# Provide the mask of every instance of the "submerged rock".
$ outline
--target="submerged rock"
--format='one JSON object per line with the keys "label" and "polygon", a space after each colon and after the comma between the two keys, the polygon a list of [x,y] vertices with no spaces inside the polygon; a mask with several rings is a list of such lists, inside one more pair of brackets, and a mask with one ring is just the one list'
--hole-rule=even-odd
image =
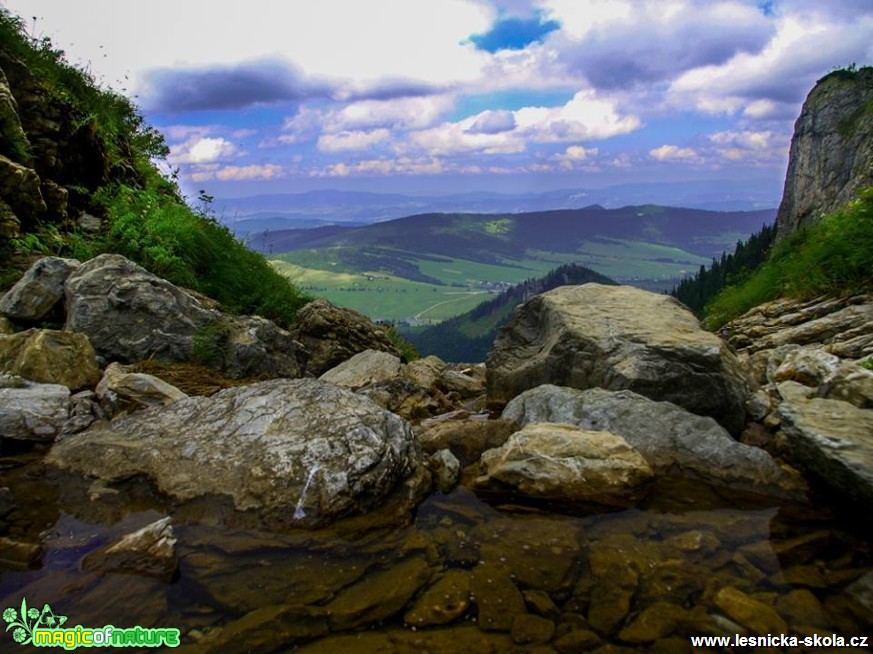
{"label": "submerged rock", "polygon": [[177,542],[171,524],[171,517],[165,517],[121,538],[113,543],[90,554],[83,561],[83,569],[87,571],[106,572],[122,572],[155,577],[169,582],[175,574],[178,564],[175,547]]}
{"label": "submerged rock", "polygon": [[507,401],[522,392],[543,384],[553,384],[582,389],[598,387],[610,390],[630,390],[652,399],[669,401],[699,415],[711,416],[733,433],[739,433],[744,423],[744,404],[748,391],[740,363],[718,336],[702,329],[694,315],[674,298],[624,286],[606,286],[590,283],[585,285],[562,287],[535,297],[515,310],[507,325],[501,329],[488,358],[488,393],[490,400]]}
{"label": "submerged rock", "polygon": [[534,423],[553,422],[572,424],[587,430],[611,432],[622,437],[634,448],[640,452],[657,475],[680,474],[698,478],[713,484],[760,493],[790,494],[797,491],[780,467],[765,451],[739,443],[711,418],[695,415],[669,402],[656,402],[629,391],[614,392],[602,389],[581,390],[544,385],[520,395],[506,406],[502,417],[516,420],[522,426]]}
{"label": "submerged rock", "polygon": [[110,482],[141,475],[153,482],[159,491],[182,502],[214,495],[229,497],[237,510],[257,512],[261,517],[286,525],[318,525],[349,513],[366,511],[378,504],[409,479],[419,479],[423,469],[421,452],[407,422],[351,392],[314,380],[275,380],[227,389],[209,397],[188,397],[165,407],[154,407],[117,418],[107,425],[96,425],[55,445],[46,459],[51,464]]}
{"label": "submerged rock", "polygon": [[503,446],[485,452],[481,459],[486,474],[478,483],[486,486],[498,481],[529,497],[591,503],[613,507],[633,506],[643,495],[647,484],[653,479],[653,473],[645,459],[621,437],[605,431],[593,432],[565,424],[538,423],[527,426],[512,435]]}

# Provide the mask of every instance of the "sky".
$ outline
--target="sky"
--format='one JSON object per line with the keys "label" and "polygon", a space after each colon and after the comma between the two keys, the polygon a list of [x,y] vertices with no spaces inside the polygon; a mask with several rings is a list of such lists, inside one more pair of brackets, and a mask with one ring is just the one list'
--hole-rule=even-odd
{"label": "sky", "polygon": [[332,188],[407,193],[444,193],[478,190],[516,192],[599,187],[620,183],[723,179],[782,188],[794,119],[815,81],[837,67],[873,64],[873,0],[286,0],[149,0],[4,0],[2,5],[25,19],[33,37],[47,36],[99,82],[133,98],[150,122],[164,133],[183,187],[226,197]]}

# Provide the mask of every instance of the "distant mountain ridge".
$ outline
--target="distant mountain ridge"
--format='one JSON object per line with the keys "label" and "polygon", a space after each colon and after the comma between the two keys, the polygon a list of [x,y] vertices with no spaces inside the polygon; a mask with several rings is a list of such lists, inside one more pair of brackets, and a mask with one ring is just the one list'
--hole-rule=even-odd
{"label": "distant mountain ridge", "polygon": [[215,202],[214,208],[219,219],[240,236],[262,231],[295,228],[305,228],[331,224],[366,224],[423,213],[516,213],[578,208],[598,204],[610,209],[630,205],[657,204],[717,211],[755,210],[776,207],[779,201],[779,192],[776,186],[757,180],[739,182],[723,181],[699,181],[676,183],[629,183],[598,189],[571,189],[511,194],[487,192],[470,192],[438,196],[329,190],[290,194],[273,194],[236,198],[221,198]]}

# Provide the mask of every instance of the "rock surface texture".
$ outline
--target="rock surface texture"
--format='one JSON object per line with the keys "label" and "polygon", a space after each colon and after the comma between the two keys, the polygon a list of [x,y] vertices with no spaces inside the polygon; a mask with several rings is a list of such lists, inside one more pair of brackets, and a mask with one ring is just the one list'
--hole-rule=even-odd
{"label": "rock surface texture", "polygon": [[275,380],[223,390],[210,398],[194,397],[117,418],[107,425],[95,426],[55,444],[46,461],[111,483],[141,474],[152,481],[160,492],[181,501],[217,495],[229,497],[237,510],[257,512],[262,518],[288,525],[308,526],[322,524],[340,516],[373,508],[423,468],[421,454],[408,423],[354,393],[314,380]]}
{"label": "rock surface texture", "polygon": [[0,300],[0,313],[12,319],[27,321],[37,321],[44,318],[64,296],[64,283],[67,278],[80,264],[78,260],[56,257],[43,257],[33,264],[22,277]]}
{"label": "rock surface texture", "polygon": [[587,430],[613,432],[641,453],[657,475],[679,474],[699,478],[712,484],[756,492],[789,493],[794,492],[783,471],[766,451],[738,443],[711,418],[694,415],[671,403],[653,401],[629,391],[614,392],[601,389],[580,390],[549,385],[544,385],[519,395],[505,407],[503,417],[515,420],[523,426],[539,423],[567,423]]}
{"label": "rock surface texture", "polygon": [[52,441],[60,434],[69,416],[70,408],[70,390],[65,386],[54,384],[39,384],[0,374],[0,438],[36,441]]}
{"label": "rock surface texture", "polygon": [[597,387],[612,390],[628,389],[652,399],[670,401],[694,413],[713,417],[735,434],[742,428],[747,387],[739,362],[719,337],[702,329],[693,314],[671,297],[652,293],[625,286],[606,286],[592,283],[580,286],[562,287],[533,298],[516,309],[507,325],[500,331],[488,358],[488,393],[490,400],[507,401],[524,391],[542,384],[552,384],[583,389]]}
{"label": "rock surface texture", "polygon": [[20,376],[35,382],[50,384],[61,384],[73,390],[77,390],[92,386],[101,378],[95,352],[88,339],[84,334],[54,330],[31,329],[14,335],[0,336],[0,371]]}
{"label": "rock surface texture", "polygon": [[783,238],[802,225],[816,222],[823,216],[851,200],[857,190],[873,183],[873,68],[863,68],[853,73],[837,71],[820,80],[807,97],[796,123],[789,156],[789,165],[781,204],[777,216],[777,238]]}

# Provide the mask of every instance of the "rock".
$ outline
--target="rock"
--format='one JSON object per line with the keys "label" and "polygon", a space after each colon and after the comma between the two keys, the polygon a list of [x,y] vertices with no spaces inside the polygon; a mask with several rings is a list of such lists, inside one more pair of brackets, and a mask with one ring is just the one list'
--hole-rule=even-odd
{"label": "rock", "polygon": [[435,421],[415,427],[415,433],[425,453],[433,453],[448,448],[459,461],[462,468],[479,460],[483,452],[501,446],[518,427],[516,421],[503,419],[491,420],[465,418],[460,420]]}
{"label": "rock", "polygon": [[844,362],[834,378],[819,391],[825,398],[843,400],[863,409],[873,409],[873,371],[861,366],[854,362]]}
{"label": "rock", "polygon": [[0,68],[0,131],[3,135],[2,149],[1,154],[21,163],[27,163],[30,144],[23,128],[18,113],[18,105],[10,87],[5,73]]}
{"label": "rock", "polygon": [[486,487],[495,481],[500,482],[529,497],[590,503],[613,507],[634,506],[644,494],[654,475],[645,459],[621,437],[605,431],[588,431],[566,424],[538,423],[528,425],[511,436],[503,446],[484,452],[482,462],[486,476],[480,483]]}
{"label": "rock", "polygon": [[840,364],[840,358],[826,352],[812,348],[803,347],[788,352],[782,362],[776,370],[773,376],[773,381],[777,383],[788,380],[792,380],[807,386],[820,386],[832,380],[837,374]]}
{"label": "rock", "polygon": [[440,374],[439,385],[445,393],[456,393],[463,399],[475,398],[484,394],[486,389],[486,372],[483,364],[471,366],[464,366],[459,369],[446,369]]}
{"label": "rock", "polygon": [[358,394],[365,396],[381,407],[411,421],[420,421],[451,407],[446,401],[440,402],[439,398],[429,394],[421,387],[411,380],[404,377],[396,377],[382,381],[370,384],[358,390]]}
{"label": "rock", "polygon": [[38,215],[46,211],[46,206],[40,190],[40,179],[35,170],[12,160],[4,155],[0,155],[0,197],[12,210],[17,217],[26,225],[34,224]]}
{"label": "rock", "polygon": [[82,212],[79,216],[76,221],[80,229],[84,231],[92,234],[100,232],[103,226],[103,220],[86,212]]}
{"label": "rock", "polygon": [[431,572],[426,562],[418,557],[411,557],[389,568],[369,575],[354,585],[340,593],[338,597],[326,606],[330,626],[333,631],[351,629],[389,618],[401,611],[418,590],[428,582]]}
{"label": "rock", "polygon": [[779,634],[788,634],[788,627],[786,623],[774,609],[733,587],[728,586],[721,589],[714,597],[714,602],[729,618],[756,635]]}
{"label": "rock", "polygon": [[[110,482],[140,475],[152,481],[159,492],[182,502],[213,495],[229,497],[238,511],[253,511],[266,520],[293,526],[319,525],[346,514],[365,511],[378,505],[407,481],[419,480],[423,470],[420,450],[408,423],[352,392],[315,380],[275,380],[226,389],[210,397],[188,397],[165,407],[154,407],[120,416],[107,425],[98,425],[54,445],[46,462]],[[407,505],[417,500],[423,487],[408,488]],[[184,425],[184,437],[180,437],[180,425]]]}
{"label": "rock", "polygon": [[860,577],[846,588],[846,593],[853,603],[853,609],[855,613],[869,624],[873,623],[873,572],[870,572]]}
{"label": "rock", "polygon": [[814,396],[814,389],[795,381],[784,381],[777,385],[776,389],[778,394],[782,401],[791,402],[804,402]]}
{"label": "rock", "polygon": [[[808,589],[795,589],[780,597],[777,601],[775,607],[779,613],[788,624],[795,625],[804,625],[822,627],[828,626],[824,609],[820,601]],[[873,605],[870,610],[873,611]]]}
{"label": "rock", "polygon": [[20,376],[35,382],[49,384],[61,384],[73,390],[92,387],[100,380],[100,372],[96,358],[96,354],[88,339],[84,334],[54,330],[43,330],[31,329],[9,336],[0,336],[0,371]]}
{"label": "rock", "polygon": [[67,330],[85,333],[99,355],[108,360],[130,363],[153,357],[170,361],[185,361],[193,359],[195,336],[204,334],[216,318],[192,296],[118,254],[103,254],[83,264],[69,276],[66,282]]}
{"label": "rock", "polygon": [[669,402],[655,402],[629,391],[614,392],[601,389],[581,390],[545,385],[521,394],[506,406],[502,417],[516,420],[521,426],[542,422],[557,422],[571,424],[591,431],[609,431],[624,438],[630,446],[639,451],[657,475],[682,474],[698,478],[713,484],[761,493],[792,494],[796,492],[782,470],[765,451],[735,442],[727,432],[712,419],[692,414]]}
{"label": "rock", "polygon": [[0,199],[0,238],[5,239],[9,239],[18,238],[21,234],[20,229],[21,225],[20,221],[6,202]]}
{"label": "rock", "polygon": [[40,183],[40,189],[46,205],[46,213],[50,215],[52,219],[59,222],[67,220],[68,214],[68,205],[69,191],[65,188],[61,186],[49,179],[42,179]]}
{"label": "rock", "polygon": [[602,641],[598,635],[593,632],[586,629],[574,630],[556,640],[554,644],[555,650],[560,654],[576,654],[594,650],[602,645]]}
{"label": "rock", "polygon": [[548,619],[553,622],[561,621],[561,612],[547,593],[541,590],[525,590],[522,594],[528,609],[533,613]]}
{"label": "rock", "polygon": [[555,631],[555,626],[553,622],[540,616],[527,614],[521,614],[514,617],[510,634],[514,643],[521,645],[535,643],[547,643],[554,637]]}
{"label": "rock", "polygon": [[0,437],[19,440],[52,441],[60,434],[69,415],[70,391],[66,386],[55,384],[43,384],[24,382],[18,387],[9,387],[7,382],[0,385]]}
{"label": "rock", "polygon": [[810,400],[797,402],[784,401],[779,408],[783,431],[787,437],[795,460],[810,473],[839,493],[858,502],[863,506],[873,504],[873,411],[862,409],[841,400],[815,398]]}
{"label": "rock", "polygon": [[444,371],[448,368],[448,364],[435,356],[432,355],[413,361],[405,365],[402,372],[403,375],[414,382],[421,387],[429,391],[436,390],[439,381]]}
{"label": "rock", "polygon": [[0,315],[0,335],[10,335],[16,332],[14,327],[10,321],[4,317]]}
{"label": "rock", "polygon": [[401,364],[400,358],[386,352],[368,349],[357,354],[321,375],[318,379],[343,387],[355,390],[370,384],[381,382],[399,375]]}
{"label": "rock", "polygon": [[687,611],[678,605],[668,602],[655,602],[647,607],[626,627],[619,633],[618,638],[624,642],[634,644],[650,643],[664,638],[674,632],[679,624],[685,619]]}
{"label": "rock", "polygon": [[98,354],[108,360],[131,363],[153,358],[170,362],[196,360],[231,377],[295,377],[300,375],[302,352],[290,334],[264,318],[253,316],[230,316],[208,307],[197,297],[152,274],[120,255],[104,254],[86,262],[66,280],[67,320],[65,330],[86,333]]}
{"label": "rock", "polygon": [[7,487],[0,487],[0,519],[4,518],[14,510],[17,508],[17,503],[11,489]]}
{"label": "rock", "polygon": [[447,495],[457,484],[460,472],[460,465],[457,458],[447,449],[443,449],[431,454],[428,460],[430,468],[434,478],[434,484],[437,490]]}
{"label": "rock", "polygon": [[776,218],[777,235],[780,240],[801,226],[815,223],[825,214],[834,210],[852,199],[856,191],[870,184],[870,163],[873,158],[873,115],[869,104],[873,98],[873,71],[868,67],[853,72],[836,71],[820,79],[808,95],[796,122],[789,155],[789,163],[783,196]]}
{"label": "rock", "polygon": [[38,562],[42,552],[40,544],[21,541],[4,536],[0,536],[0,560],[6,563],[10,563],[18,567],[30,567]]}
{"label": "rock", "polygon": [[478,627],[484,631],[510,631],[516,616],[527,614],[524,599],[508,575],[498,567],[479,564],[472,572],[472,587],[478,612]]}
{"label": "rock", "polygon": [[112,363],[106,369],[103,376],[95,390],[96,397],[111,415],[128,408],[142,408],[152,406],[165,406],[189,396],[174,386],[152,375],[141,373],[128,372],[128,368],[117,363]]}
{"label": "rock", "polygon": [[807,345],[820,347],[824,351],[843,358],[858,359],[873,352],[873,295],[859,295],[847,298],[820,297],[812,300],[781,299],[761,304],[726,325],[730,335],[729,342],[736,349],[752,355],[756,352],[785,346],[789,349]]}
{"label": "rock", "polygon": [[303,306],[297,313],[294,326],[292,330],[292,336],[301,343],[310,354],[307,366],[308,371],[317,376],[322,374],[358,353],[368,349],[375,349],[401,357],[401,353],[388,337],[384,330],[376,325],[369,318],[353,310],[338,308],[322,298]]}
{"label": "rock", "polygon": [[63,427],[62,432],[63,435],[68,435],[80,432],[90,426],[96,419],[106,417],[96,401],[96,396],[94,392],[89,390],[85,390],[71,396],[69,416]]}
{"label": "rock", "polygon": [[719,337],[702,329],[694,315],[674,298],[625,286],[607,286],[591,283],[580,286],[564,286],[535,297],[516,309],[506,326],[501,329],[487,360],[489,399],[506,402],[524,391],[543,384],[553,384],[582,389],[598,387],[610,390],[630,390],[655,400],[671,401],[693,413],[713,417],[733,433],[739,433],[744,423],[744,403],[748,393],[747,384],[739,362]]}
{"label": "rock", "polygon": [[102,573],[111,572],[122,572],[155,577],[169,583],[175,574],[178,566],[175,546],[177,542],[171,524],[171,517],[165,517],[121,538],[113,543],[90,554],[82,562],[83,570]]}
{"label": "rock", "polygon": [[757,421],[762,420],[773,410],[772,401],[769,394],[762,390],[758,390],[750,396],[746,403],[746,413],[752,420]]}
{"label": "rock", "polygon": [[470,606],[471,582],[469,572],[455,569],[451,569],[446,572],[418,598],[404,616],[404,622],[409,625],[417,627],[422,627],[448,624],[461,618],[468,610]]}
{"label": "rock", "polygon": [[0,300],[0,313],[12,319],[33,322],[42,320],[64,296],[64,283],[68,276],[81,265],[78,260],[55,257],[43,257],[34,263],[12,288]]}

